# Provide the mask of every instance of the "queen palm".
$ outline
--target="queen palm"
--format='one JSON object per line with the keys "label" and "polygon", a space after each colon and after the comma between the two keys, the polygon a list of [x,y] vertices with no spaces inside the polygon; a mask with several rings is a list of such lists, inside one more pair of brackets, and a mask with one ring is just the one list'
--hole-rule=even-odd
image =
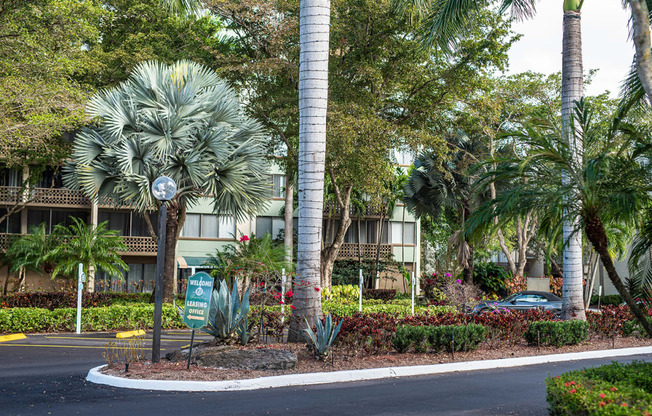
{"label": "queen palm", "polygon": [[152,181],[163,174],[170,177],[178,184],[177,194],[168,202],[166,239],[164,297],[167,302],[172,302],[175,285],[174,276],[176,243],[188,208],[196,204],[202,196],[212,198],[214,212],[242,220],[254,214],[266,204],[270,190],[266,177],[267,164],[263,147],[264,133],[260,123],[244,115],[234,91],[210,69],[189,61],[179,61],[170,65],[154,62],[145,62],[138,65],[126,81],[113,88],[97,93],[90,100],[86,111],[97,122],[79,133],[74,144],[73,162],[66,167],[64,179],[71,189],[80,189],[93,200],[120,206],[131,207],[142,213],[157,209],[158,203],[150,191]]}
{"label": "queen palm", "polygon": [[[593,129],[590,112],[582,101],[577,104],[575,121],[572,125],[578,126],[587,149],[582,161],[577,164],[573,148],[563,139],[559,128],[547,120],[540,120],[514,135],[521,143],[528,156],[500,160],[496,170],[489,173],[483,180],[492,181],[518,179],[517,185],[497,196],[495,200],[482,206],[467,223],[469,234],[477,233],[496,216],[534,211],[540,216],[543,228],[555,229],[562,222],[570,219],[577,226],[570,231],[575,235],[584,232],[602,262],[612,283],[646,331],[652,336],[652,327],[623,283],[614,266],[613,254],[619,243],[609,236],[609,229],[632,229],[639,223],[641,210],[652,202],[649,192],[652,175],[628,141],[621,145],[612,137],[604,138]],[[561,175],[567,175],[569,180],[560,183]]]}
{"label": "queen palm", "polygon": [[49,253],[48,258],[56,259],[56,264],[52,272],[52,278],[59,276],[76,277],[78,272],[78,265],[82,263],[84,272],[89,276],[87,287],[90,292],[94,286],[93,278],[94,272],[101,271],[112,277],[122,277],[122,273],[129,268],[121,258],[119,252],[129,251],[118,231],[108,229],[108,221],[102,222],[96,226],[90,225],[73,216],[71,225],[57,224],[53,230],[53,235],[61,242]]}
{"label": "queen palm", "polygon": [[[399,12],[415,16],[420,24],[421,38],[424,44],[430,46],[436,44],[448,53],[453,53],[459,36],[468,27],[473,24],[473,17],[482,9],[492,2],[460,0],[394,0]],[[579,131],[570,129],[570,122],[573,103],[579,100],[583,95],[582,47],[581,38],[581,8],[584,0],[563,0],[562,90],[561,95],[562,133],[576,162],[580,162],[582,155],[582,145],[579,139]],[[583,275],[581,234],[572,232],[579,225],[570,221],[569,215],[563,226],[564,250],[564,279],[562,317],[566,319],[585,319],[582,303],[582,281]],[[536,12],[534,0],[501,0],[500,11],[510,9],[513,15],[519,18],[532,18]],[[568,182],[569,178],[563,174],[560,180]],[[576,198],[570,194],[571,201]]]}
{"label": "queen palm", "polygon": [[40,274],[53,272],[54,263],[52,261],[51,253],[58,244],[59,240],[57,236],[49,234],[46,229],[46,225],[43,223],[39,225],[30,227],[29,233],[14,240],[8,248],[3,260],[7,267],[7,277],[3,291],[6,295],[7,285],[11,273],[19,273],[19,281],[18,286],[19,290],[24,290],[26,271],[32,271]]}

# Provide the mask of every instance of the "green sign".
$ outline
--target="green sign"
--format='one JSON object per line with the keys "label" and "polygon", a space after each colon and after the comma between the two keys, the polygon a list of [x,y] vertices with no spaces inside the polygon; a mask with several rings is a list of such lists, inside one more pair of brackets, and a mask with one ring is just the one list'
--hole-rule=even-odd
{"label": "green sign", "polygon": [[208,318],[214,280],[211,276],[204,272],[199,272],[190,277],[188,281],[186,294],[183,320],[186,325],[193,329],[197,329],[206,325]]}

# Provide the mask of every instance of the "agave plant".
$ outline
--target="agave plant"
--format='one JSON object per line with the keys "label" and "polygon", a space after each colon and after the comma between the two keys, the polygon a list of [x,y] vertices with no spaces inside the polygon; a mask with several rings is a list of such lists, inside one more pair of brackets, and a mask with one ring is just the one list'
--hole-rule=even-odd
{"label": "agave plant", "polygon": [[237,330],[246,319],[249,309],[249,288],[244,294],[241,302],[238,292],[236,283],[234,283],[231,294],[226,283],[223,279],[219,286],[219,290],[213,290],[211,303],[209,311],[209,316],[207,325],[202,327],[202,331],[209,333],[223,342],[229,342],[234,340],[234,336]]}
{"label": "agave plant", "polygon": [[324,359],[330,354],[330,348],[338,333],[343,322],[343,318],[336,326],[333,326],[333,322],[330,312],[323,323],[316,315],[315,320],[315,324],[316,328],[314,332],[306,318],[307,329],[304,329],[304,335],[307,341],[310,343],[309,348],[313,351],[316,358],[319,359]]}

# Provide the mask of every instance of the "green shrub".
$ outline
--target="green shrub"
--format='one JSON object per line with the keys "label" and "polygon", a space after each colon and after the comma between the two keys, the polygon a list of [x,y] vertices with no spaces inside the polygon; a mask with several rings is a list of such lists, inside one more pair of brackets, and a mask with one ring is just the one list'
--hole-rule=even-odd
{"label": "green shrub", "polygon": [[[400,316],[405,316],[411,314],[411,305],[409,300],[402,299],[392,301],[392,303],[375,303],[369,304],[365,302],[362,309],[362,314],[377,313],[397,314]],[[330,313],[337,316],[349,316],[358,312],[358,304],[342,304],[330,301],[324,301],[322,304],[322,309],[325,314]],[[454,311],[454,307],[444,306],[428,306],[415,304],[415,314],[429,313],[432,314],[450,312]]]}
{"label": "green shrub", "polygon": [[321,292],[322,300],[327,300],[336,303],[347,304],[351,304],[359,302],[359,287],[354,285],[335,285],[328,288],[324,288]]}
{"label": "green shrub", "polygon": [[425,352],[430,351],[439,352],[444,350],[449,352],[453,351],[453,344],[455,351],[469,351],[475,349],[479,343],[485,339],[486,333],[486,328],[480,325],[474,324],[466,325],[421,326],[404,325],[399,326],[393,339],[394,348],[399,352],[406,352],[412,348],[415,352]]}
{"label": "green shrub", "polygon": [[550,414],[554,416],[571,415],[639,415],[652,413],[652,363],[634,361],[629,364],[622,364],[617,362],[599,367],[568,372],[556,377],[546,378],[547,392],[547,400],[550,407]]}
{"label": "green shrub", "polygon": [[592,295],[590,305],[598,305],[598,298],[600,301],[600,306],[608,306],[606,305],[614,306],[620,306],[623,302],[622,297],[618,294],[614,295],[604,295],[600,297],[597,295]]}
{"label": "green shrub", "polygon": [[527,342],[531,345],[537,345],[538,339],[539,338],[540,345],[544,346],[551,345],[557,346],[577,344],[585,340],[588,336],[589,323],[585,321],[574,320],[572,321],[549,321],[533,322],[529,325],[527,330],[524,335]]}
{"label": "green shrub", "polygon": [[[76,324],[76,308],[62,308],[51,311],[43,308],[9,308],[0,310],[0,333],[74,331]],[[81,323],[82,331],[109,331],[130,329],[148,329],[153,327],[153,317],[154,305],[114,305],[107,307],[99,307],[82,309]],[[163,305],[162,328],[178,328],[183,326],[178,313],[172,305]]]}
{"label": "green shrub", "polygon": [[506,286],[506,281],[511,275],[502,267],[490,262],[475,263],[473,269],[473,283],[478,286],[484,292],[490,294],[494,293],[495,294],[502,297],[507,295],[508,293]]}
{"label": "green shrub", "polygon": [[[626,337],[631,336],[635,336],[643,338],[644,337],[650,337],[638,321],[631,320],[623,323],[622,328],[622,334]],[[652,316],[648,320],[652,325]]]}

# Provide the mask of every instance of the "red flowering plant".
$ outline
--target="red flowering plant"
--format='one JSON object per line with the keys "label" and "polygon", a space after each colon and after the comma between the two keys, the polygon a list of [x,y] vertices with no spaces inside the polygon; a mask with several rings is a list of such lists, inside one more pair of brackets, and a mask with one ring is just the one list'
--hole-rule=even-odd
{"label": "red flowering plant", "polygon": [[442,301],[443,299],[443,294],[441,291],[442,287],[447,283],[447,280],[436,273],[429,274],[431,275],[423,274],[420,279],[419,282],[421,290],[427,300]]}

